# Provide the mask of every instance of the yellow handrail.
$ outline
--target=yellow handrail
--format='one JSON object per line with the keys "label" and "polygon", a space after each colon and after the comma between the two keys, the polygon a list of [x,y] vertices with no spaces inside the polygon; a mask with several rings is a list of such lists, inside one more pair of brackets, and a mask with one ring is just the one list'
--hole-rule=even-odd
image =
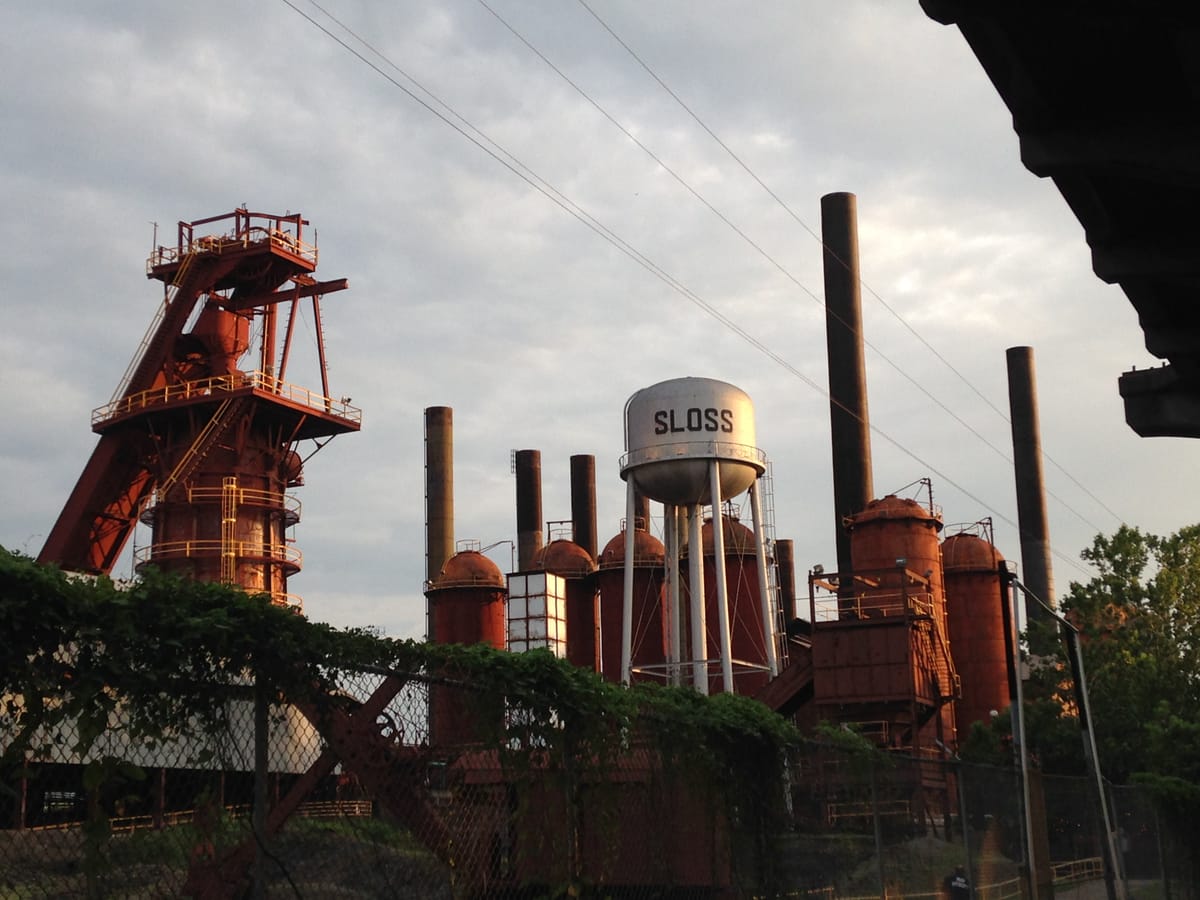
{"label": "yellow handrail", "polygon": [[[283,509],[299,519],[302,507],[301,501],[294,494],[239,486],[237,490],[237,504]],[[188,494],[188,502],[220,501],[222,497],[223,487],[202,487],[190,487]]]}
{"label": "yellow handrail", "polygon": [[[134,550],[134,562],[138,565],[155,562],[160,559],[189,558],[218,558],[222,551],[224,543],[219,539],[198,539],[157,542]],[[243,541],[236,541],[233,546],[238,558],[265,559],[300,566],[303,558],[302,553],[293,546],[286,544]]]}
{"label": "yellow handrail", "polygon": [[268,245],[287,251],[310,262],[315,266],[318,260],[318,251],[316,247],[283,231],[257,226],[248,229],[241,234],[207,235],[193,238],[185,247],[157,247],[147,260],[147,273],[160,266],[167,265],[195,254],[208,253],[217,255],[258,245]]}
{"label": "yellow handrail", "polygon": [[92,425],[97,425],[121,415],[178,401],[199,398],[248,388],[268,392],[303,406],[328,413],[348,421],[361,423],[362,410],[349,404],[348,398],[337,400],[286,382],[260,371],[216,376],[157,387],[123,397],[95,409],[92,414]]}

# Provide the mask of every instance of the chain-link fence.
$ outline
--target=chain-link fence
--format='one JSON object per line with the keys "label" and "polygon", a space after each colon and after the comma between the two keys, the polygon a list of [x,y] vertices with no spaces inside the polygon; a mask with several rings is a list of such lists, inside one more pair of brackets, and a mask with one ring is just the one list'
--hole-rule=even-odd
{"label": "chain-link fence", "polygon": [[[1058,896],[1105,896],[1095,798],[1086,779],[1037,778],[1028,793],[1017,771],[804,742],[791,747],[782,774],[747,779],[696,765],[696,755],[631,730],[603,749],[545,739],[556,711],[517,704],[482,685],[423,674],[342,671],[304,702],[283,703],[250,685],[231,689],[222,715],[202,728],[179,722],[178,733],[152,744],[127,738],[118,703],[108,730],[81,756],[69,726],[35,736],[23,764],[5,773],[0,798],[0,897],[73,897],[237,896],[495,898],[574,896],[625,898],[743,897],[938,897],[958,866],[979,899],[1029,896],[1030,822],[1036,822],[1033,857],[1043,858]],[[1165,878],[1179,849],[1164,835],[1147,795],[1132,787],[1112,791],[1117,840],[1132,897],[1189,897],[1188,886]]]}

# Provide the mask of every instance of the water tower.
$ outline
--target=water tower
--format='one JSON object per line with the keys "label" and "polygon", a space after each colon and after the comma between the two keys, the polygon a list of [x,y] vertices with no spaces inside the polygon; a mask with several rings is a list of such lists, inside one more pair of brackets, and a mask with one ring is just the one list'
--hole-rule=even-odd
{"label": "water tower", "polygon": [[[635,498],[638,492],[664,505],[667,590],[663,605],[669,638],[667,672],[677,681],[682,670],[690,669],[692,683],[699,692],[707,693],[709,664],[704,578],[703,507],[710,504],[718,521],[723,500],[750,490],[767,665],[771,676],[777,675],[774,618],[768,587],[761,494],[758,480],[765,470],[765,455],[755,445],[754,408],[748,395],[732,385],[712,379],[688,377],[666,381],[636,392],[625,404],[625,454],[621,463],[621,476],[627,483],[627,522],[636,521]],[[712,529],[719,660],[723,691],[733,692],[733,658],[722,527]],[[635,530],[626,528],[621,680],[631,682]],[[680,603],[679,567],[682,546],[686,544],[689,568],[690,606],[686,613]],[[691,626],[685,655],[682,625],[685,615]]]}

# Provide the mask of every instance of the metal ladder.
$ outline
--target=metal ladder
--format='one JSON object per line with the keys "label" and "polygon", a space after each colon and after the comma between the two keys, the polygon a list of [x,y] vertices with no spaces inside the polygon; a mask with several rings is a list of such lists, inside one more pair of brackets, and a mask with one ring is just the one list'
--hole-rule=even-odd
{"label": "metal ladder", "polygon": [[768,459],[763,475],[759,478],[762,505],[764,550],[770,561],[767,566],[767,589],[775,619],[774,628],[776,636],[776,653],[779,671],[782,671],[788,664],[786,629],[782,607],[782,596],[777,558],[775,553],[776,537],[774,490],[773,485],[773,463]]}
{"label": "metal ladder", "polygon": [[190,476],[196,469],[220,438],[224,435],[246,405],[247,397],[230,397],[225,399],[168,476],[157,487],[157,493],[160,498],[165,498],[169,491],[180,481]]}
{"label": "metal ladder", "polygon": [[166,291],[163,302],[158,308],[147,330],[109,401],[111,405],[125,396],[134,373],[145,356],[159,330],[168,309],[177,297],[181,285],[188,275],[195,254],[189,253],[183,256],[181,264]]}

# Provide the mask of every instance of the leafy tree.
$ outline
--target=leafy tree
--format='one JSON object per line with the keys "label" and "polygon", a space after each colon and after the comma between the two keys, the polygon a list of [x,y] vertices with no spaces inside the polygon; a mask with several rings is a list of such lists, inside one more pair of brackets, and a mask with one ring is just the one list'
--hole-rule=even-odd
{"label": "leafy tree", "polygon": [[[1142,783],[1156,795],[1165,826],[1200,858],[1200,524],[1163,537],[1124,525],[1111,535],[1098,535],[1080,556],[1094,566],[1098,574],[1086,583],[1072,582],[1061,606],[1068,620],[1078,629],[1100,766],[1105,777],[1115,783]],[[1029,649],[1037,663],[1027,688],[1025,718],[1027,741],[1044,771],[1075,775],[1083,767],[1083,746],[1070,671],[1057,625],[1030,628]]]}
{"label": "leafy tree", "polygon": [[1164,538],[1124,525],[1110,537],[1098,536],[1080,556],[1095,566],[1099,574],[1086,584],[1072,583],[1063,603],[1067,616],[1080,631],[1086,675],[1102,767],[1108,778],[1123,783],[1139,772],[1178,778],[1200,786],[1200,646],[1200,526],[1190,526]]}

